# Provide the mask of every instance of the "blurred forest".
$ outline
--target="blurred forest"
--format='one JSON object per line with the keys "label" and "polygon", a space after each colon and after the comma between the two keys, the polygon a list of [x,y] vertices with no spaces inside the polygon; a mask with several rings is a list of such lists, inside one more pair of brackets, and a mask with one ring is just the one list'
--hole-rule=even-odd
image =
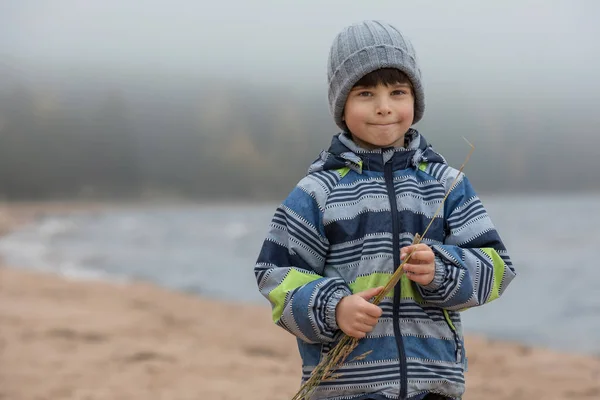
{"label": "blurred forest", "polygon": [[[0,68],[0,200],[49,199],[192,199],[277,199],[286,195],[337,131],[328,112],[325,87],[305,88],[244,83],[242,75],[225,80],[206,77],[122,74],[103,71],[66,71],[41,74],[28,74],[5,65]],[[427,91],[425,120],[416,127],[456,167],[460,166],[468,150],[462,136],[475,143],[477,149],[466,171],[478,190],[488,192],[515,192],[575,190],[597,191],[600,187],[596,171],[600,170],[598,116],[590,101],[577,106],[565,99],[517,95],[462,92],[439,86]]]}

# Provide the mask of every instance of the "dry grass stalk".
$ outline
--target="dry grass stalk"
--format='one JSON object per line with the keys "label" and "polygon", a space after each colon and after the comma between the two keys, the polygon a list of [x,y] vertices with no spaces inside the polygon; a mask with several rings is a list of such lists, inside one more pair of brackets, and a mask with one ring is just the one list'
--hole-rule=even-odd
{"label": "dry grass stalk", "polygon": [[[334,348],[329,351],[325,358],[316,366],[308,380],[303,385],[291,400],[308,400],[310,396],[323,380],[337,379],[341,374],[331,375],[344,361],[352,352],[358,344],[359,339],[343,334],[342,338]],[[464,136],[463,138],[471,148],[465,160],[461,166],[458,173],[433,216],[430,222],[422,234],[416,234],[412,244],[419,244],[428,231],[436,217],[442,209],[447,198],[454,187],[464,168],[468,162],[475,148]],[[379,304],[388,293],[393,290],[404,274],[404,265],[409,261],[415,250],[414,248],[405,258],[397,269],[392,275],[382,291],[371,302],[376,305]],[[354,358],[353,361],[365,358],[368,352]]]}

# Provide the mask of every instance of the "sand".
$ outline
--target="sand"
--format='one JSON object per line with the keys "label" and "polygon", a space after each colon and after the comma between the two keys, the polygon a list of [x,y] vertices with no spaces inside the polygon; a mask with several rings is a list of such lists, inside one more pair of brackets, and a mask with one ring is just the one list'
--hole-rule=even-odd
{"label": "sand", "polygon": [[[67,399],[142,399],[279,400],[290,399],[299,387],[300,363],[294,338],[271,323],[269,306],[228,303],[170,291],[145,283],[123,284],[69,279],[56,275],[30,271],[0,264],[0,400]],[[470,335],[466,340],[469,359],[466,399],[600,399],[600,357],[568,354]],[[86,210],[86,206],[30,204],[0,206],[0,232],[7,233],[45,213]]]}

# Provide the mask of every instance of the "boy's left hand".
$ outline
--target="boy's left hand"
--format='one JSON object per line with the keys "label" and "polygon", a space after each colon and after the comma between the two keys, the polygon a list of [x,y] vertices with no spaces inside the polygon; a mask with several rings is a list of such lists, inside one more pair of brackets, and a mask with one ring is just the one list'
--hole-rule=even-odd
{"label": "boy's left hand", "polygon": [[403,267],[408,279],[423,286],[430,284],[433,281],[435,273],[435,256],[431,248],[425,244],[420,243],[418,244],[405,247],[401,249],[401,260],[403,261],[410,252],[415,249],[409,260]]}

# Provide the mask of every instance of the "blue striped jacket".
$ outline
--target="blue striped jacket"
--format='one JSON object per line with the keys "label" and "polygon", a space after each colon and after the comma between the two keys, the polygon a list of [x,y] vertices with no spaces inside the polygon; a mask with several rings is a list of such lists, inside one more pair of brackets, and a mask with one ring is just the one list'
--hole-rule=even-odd
{"label": "blue striped jacket", "polygon": [[423,233],[456,177],[455,185],[422,242],[430,246],[435,254],[435,278],[428,286],[421,286],[403,277],[392,293],[380,303],[383,313],[378,323],[336,372],[336,378],[322,382],[311,399],[408,399],[430,391],[459,399],[464,391],[465,352],[459,311],[484,304],[499,297],[515,275],[509,256],[484,207],[466,177],[447,165],[445,161],[416,130],[412,129],[407,134],[407,148],[393,148],[368,151],[360,148],[344,133],[334,136],[330,147],[311,166],[308,173],[276,210],[255,267],[256,280],[260,291],[271,303],[274,322],[297,337],[299,351],[303,361],[303,381],[308,378],[312,370],[341,337],[335,316],[336,306],[343,296],[384,285],[400,263],[400,248],[411,244],[416,233]]}

